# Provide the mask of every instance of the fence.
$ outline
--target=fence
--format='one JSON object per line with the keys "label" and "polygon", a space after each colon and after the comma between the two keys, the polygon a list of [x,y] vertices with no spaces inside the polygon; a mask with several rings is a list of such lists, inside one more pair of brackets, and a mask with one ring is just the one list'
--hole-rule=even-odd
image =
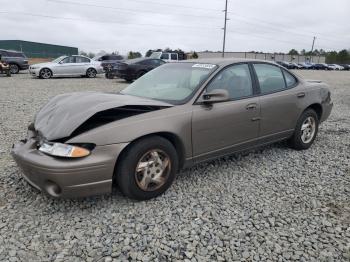
{"label": "fence", "polygon": [[[321,63],[325,63],[325,56],[315,56],[309,57],[311,56],[297,55],[280,54],[274,53],[263,53],[243,52],[225,52],[225,58],[237,58],[256,59],[274,61],[283,61],[300,63],[305,62]],[[222,57],[222,53],[220,52],[198,52],[198,57],[201,58],[218,58]]]}

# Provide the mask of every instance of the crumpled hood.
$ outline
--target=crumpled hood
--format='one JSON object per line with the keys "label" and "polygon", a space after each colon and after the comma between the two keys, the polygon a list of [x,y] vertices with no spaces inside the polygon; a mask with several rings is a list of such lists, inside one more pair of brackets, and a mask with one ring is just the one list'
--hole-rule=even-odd
{"label": "crumpled hood", "polygon": [[34,128],[38,131],[48,140],[54,140],[70,136],[78,127],[95,114],[104,110],[126,106],[143,106],[164,106],[169,107],[173,105],[164,102],[138,97],[112,93],[86,92],[78,92],[76,93],[72,93],[59,95],[50,100],[37,114],[34,123]]}

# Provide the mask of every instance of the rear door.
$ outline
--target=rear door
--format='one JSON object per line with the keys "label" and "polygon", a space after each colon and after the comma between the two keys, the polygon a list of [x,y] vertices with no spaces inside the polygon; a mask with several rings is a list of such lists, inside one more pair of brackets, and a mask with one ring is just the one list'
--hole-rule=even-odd
{"label": "rear door", "polygon": [[210,82],[206,88],[206,92],[216,89],[226,89],[230,96],[230,101],[217,103],[210,105],[194,105],[192,124],[192,130],[193,152],[195,159],[199,161],[230,152],[239,147],[244,147],[248,143],[256,140],[258,136],[260,107],[259,99],[256,95],[256,91],[248,64],[235,64],[227,67],[217,74],[214,79]]}
{"label": "rear door", "polygon": [[80,56],[76,56],[74,70],[73,69],[74,74],[83,75],[85,75],[87,70],[90,66],[91,64],[91,60],[88,58]]}
{"label": "rear door", "polygon": [[293,131],[300,113],[300,109],[305,95],[304,87],[298,84],[298,79],[286,70],[274,65],[265,63],[255,63],[253,66],[258,82],[261,95],[260,97],[261,115],[259,137],[273,140],[274,138],[283,137]]}

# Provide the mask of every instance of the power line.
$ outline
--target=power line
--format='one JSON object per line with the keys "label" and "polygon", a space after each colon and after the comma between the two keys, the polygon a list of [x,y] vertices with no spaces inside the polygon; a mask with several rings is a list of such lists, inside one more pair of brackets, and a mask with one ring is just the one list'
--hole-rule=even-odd
{"label": "power line", "polygon": [[220,19],[219,17],[203,15],[198,15],[179,13],[170,13],[167,11],[166,13],[149,10],[137,9],[125,8],[109,6],[92,4],[87,3],[83,3],[71,1],[61,0],[48,0],[46,1],[61,4],[65,4],[83,6],[95,7],[100,8],[116,10],[123,12],[140,13],[148,13],[166,15],[173,15],[184,16],[202,18],[216,19]]}
{"label": "power line", "polygon": [[[253,20],[258,21],[260,23],[249,22],[252,23],[255,25],[259,25],[262,26],[261,23],[263,23],[271,25],[274,27],[278,27],[278,28],[282,25],[280,24],[276,25],[276,23],[272,23],[265,20],[260,19],[253,17],[251,17],[243,16],[234,12],[229,11],[227,12],[235,15],[235,17],[240,17],[244,19]],[[303,35],[309,37],[310,37],[310,34],[315,34],[315,32],[312,32],[298,29],[298,33],[295,33],[295,31],[288,30],[289,32],[293,32],[295,34]],[[332,41],[337,41],[333,38],[336,38],[341,39],[337,36],[333,36],[328,34],[326,35],[321,33],[317,33],[317,35],[321,35],[328,37],[332,37],[333,39],[328,38],[328,39]],[[299,32],[304,32],[302,33]]]}
{"label": "power line", "polygon": [[[305,34],[289,30],[278,28],[273,23],[264,21],[264,20],[253,18],[248,18],[233,12],[229,11],[228,12],[236,15],[232,18],[235,20],[239,20],[239,21],[249,25],[256,26],[279,32],[285,32],[291,34],[298,35],[305,38],[309,38],[311,34]],[[100,8],[118,10],[122,12],[143,13],[145,12],[165,15],[167,14],[154,11],[137,9],[124,8],[108,6],[92,4],[76,2],[72,1],[62,0],[46,0],[50,2],[62,4],[69,4],[83,6],[87,6]],[[211,19],[221,19],[218,17],[202,15],[198,15],[173,13],[172,15],[188,16],[191,17],[203,18],[203,17]],[[151,1],[139,0],[127,0],[130,1],[146,3],[160,4],[161,3]],[[192,7],[179,5],[170,4],[166,4],[162,3],[163,5],[172,6],[176,6],[181,7],[190,8]],[[242,18],[247,19],[259,21],[259,23],[254,22],[250,21],[242,21]],[[326,38],[321,38],[327,41],[339,42],[339,41],[332,39],[327,40]],[[268,24],[273,25],[273,27],[264,25],[261,25],[261,22]],[[213,11],[217,11],[219,10],[209,9]],[[196,6],[193,10],[194,9],[198,9]],[[241,19],[237,18],[241,16]]]}
{"label": "power line", "polygon": [[110,24],[108,23],[127,25],[146,26],[161,27],[165,27],[169,28],[174,27],[190,29],[196,29],[207,30],[209,29],[216,30],[219,28],[215,27],[204,27],[192,26],[178,25],[160,24],[140,23],[132,23],[128,22],[126,23],[115,21],[100,20],[86,19],[67,17],[63,17],[48,15],[35,14],[31,13],[20,12],[4,11],[0,11],[0,13],[5,14],[9,14],[20,15],[37,17],[53,19],[66,20],[73,21],[94,22],[99,23],[103,23]]}
{"label": "power line", "polygon": [[149,4],[160,5],[174,7],[182,8],[186,9],[197,10],[201,10],[210,11],[219,12],[222,10],[217,9],[213,9],[198,7],[189,6],[174,4],[170,4],[158,2],[151,1],[137,0],[126,0],[129,2],[137,2]]}
{"label": "power line", "polygon": [[[121,24],[127,26],[127,25],[138,26],[149,26],[158,28],[161,27],[166,27],[167,29],[176,28],[196,29],[196,30],[200,29],[208,31],[209,30],[217,31],[219,29],[215,27],[197,27],[193,26],[173,25],[158,24],[136,23],[124,23],[115,21],[99,20],[84,19],[67,17],[62,17],[49,15],[45,15],[29,13],[22,12],[4,11],[0,11],[0,14],[4,14],[19,15],[37,17],[48,19],[64,20],[71,21],[75,21],[92,22],[96,23],[115,24]],[[232,32],[239,35],[246,35],[251,37],[263,39],[291,44],[294,44],[306,46],[306,44],[300,42],[296,42],[267,37],[246,32],[242,32],[233,30],[227,30],[227,32]],[[328,48],[331,49],[333,48]]]}

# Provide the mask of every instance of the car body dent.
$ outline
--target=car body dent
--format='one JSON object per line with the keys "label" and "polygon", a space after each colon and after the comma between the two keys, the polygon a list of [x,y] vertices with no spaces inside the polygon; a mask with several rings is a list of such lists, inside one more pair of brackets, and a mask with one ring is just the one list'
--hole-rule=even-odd
{"label": "car body dent", "polygon": [[34,126],[37,131],[48,140],[54,140],[70,136],[77,128],[95,114],[107,109],[116,108],[128,105],[151,105],[168,107],[173,105],[159,101],[131,96],[109,93],[87,92],[79,92],[67,94],[59,95],[50,100],[38,113],[35,118]]}
{"label": "car body dent", "polygon": [[[69,143],[82,143],[88,141],[97,145],[115,144],[122,143],[129,143],[141,137],[152,134],[161,133],[169,133],[178,137],[180,140],[184,148],[185,159],[192,158],[191,128],[192,108],[185,105],[177,106],[166,108],[164,109],[130,117],[113,122],[107,124],[88,131],[72,138],[66,142]],[[171,121],[167,120],[171,117]],[[117,134],[114,136],[110,134]]]}

